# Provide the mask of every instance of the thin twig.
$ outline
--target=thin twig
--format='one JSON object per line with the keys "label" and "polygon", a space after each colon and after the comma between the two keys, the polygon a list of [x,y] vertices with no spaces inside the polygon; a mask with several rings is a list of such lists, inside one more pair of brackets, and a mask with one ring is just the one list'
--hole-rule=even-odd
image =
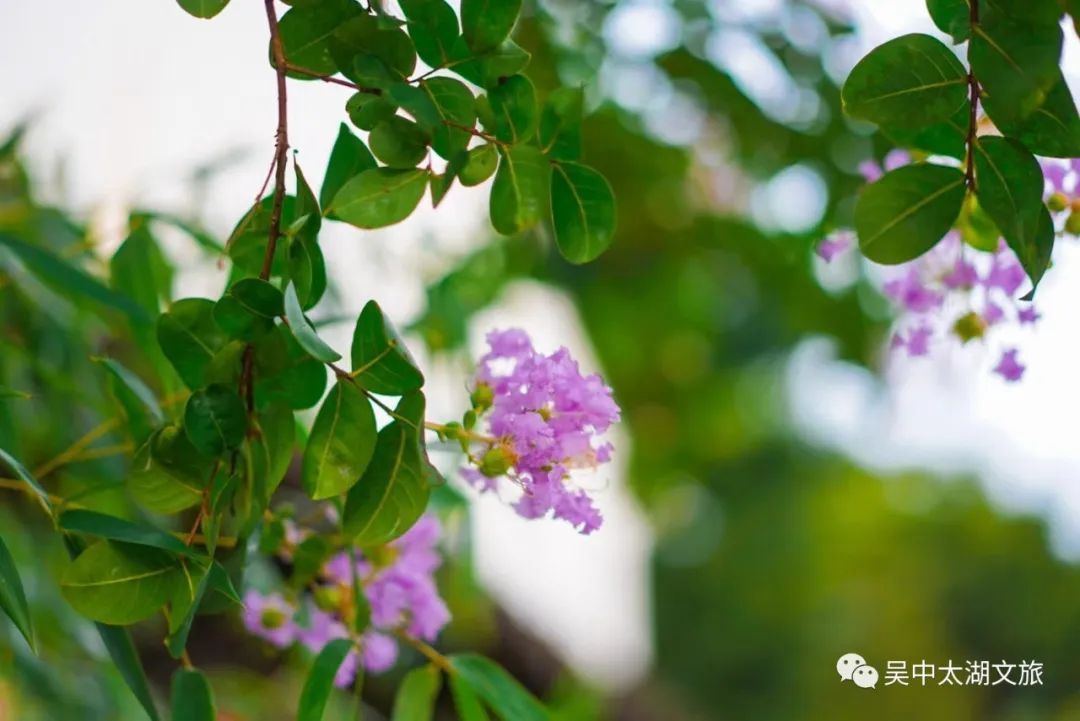
{"label": "thin twig", "polygon": [[[969,124],[967,131],[966,144],[967,154],[965,172],[966,183],[970,192],[974,193],[976,189],[976,183],[974,161],[975,146],[977,142],[977,117],[979,94],[979,84],[975,76],[973,69],[969,67],[968,78],[970,106]],[[979,20],[978,0],[970,0],[969,7],[969,20],[972,33],[976,32]]]}
{"label": "thin twig", "polygon": [[352,89],[361,92],[376,95],[383,95],[380,89],[369,87],[359,85],[350,81],[323,74],[301,67],[286,63],[284,66],[286,70],[321,80],[324,82],[338,85]]}

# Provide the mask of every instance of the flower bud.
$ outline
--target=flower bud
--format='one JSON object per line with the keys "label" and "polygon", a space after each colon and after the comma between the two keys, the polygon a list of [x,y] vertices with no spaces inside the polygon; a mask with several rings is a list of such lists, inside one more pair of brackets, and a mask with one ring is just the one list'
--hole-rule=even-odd
{"label": "flower bud", "polygon": [[977,338],[981,338],[984,335],[987,325],[986,321],[977,313],[973,311],[966,314],[957,319],[953,327],[954,334],[964,343]]}
{"label": "flower bud", "polygon": [[1059,212],[1065,210],[1069,205],[1069,200],[1065,194],[1059,191],[1054,193],[1053,193],[1047,201],[1047,206],[1050,211],[1055,212]]}
{"label": "flower bud", "polygon": [[1074,210],[1070,215],[1065,224],[1065,231],[1071,235],[1080,235],[1080,210]]}
{"label": "flower bud", "polygon": [[319,586],[314,591],[314,600],[316,605],[321,609],[330,612],[336,611],[340,608],[342,600],[342,595],[340,589],[335,586]]}
{"label": "flower bud", "polygon": [[481,382],[475,388],[470,397],[471,402],[474,410],[481,413],[492,406],[494,397],[494,392],[492,388],[489,384]]}
{"label": "flower bud", "polygon": [[512,464],[512,460],[510,454],[506,449],[499,447],[493,447],[486,452],[480,461],[479,467],[479,471],[484,475],[492,478],[504,475],[510,468]]}
{"label": "flower bud", "polygon": [[289,619],[283,611],[277,608],[271,607],[266,607],[262,612],[260,619],[261,624],[264,628],[272,630],[283,627]]}

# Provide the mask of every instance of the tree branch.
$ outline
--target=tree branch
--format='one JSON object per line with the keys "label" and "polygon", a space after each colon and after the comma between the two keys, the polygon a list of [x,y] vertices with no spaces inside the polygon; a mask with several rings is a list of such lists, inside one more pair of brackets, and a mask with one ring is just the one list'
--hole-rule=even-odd
{"label": "tree branch", "polygon": [[[970,192],[974,193],[976,189],[976,182],[974,168],[974,161],[975,145],[977,141],[977,117],[979,94],[979,84],[970,65],[970,50],[968,77],[970,108],[969,123],[966,140],[966,148],[967,152],[965,174],[967,185]],[[971,32],[974,33],[979,21],[978,0],[970,0],[969,7],[969,22],[971,26]]]}

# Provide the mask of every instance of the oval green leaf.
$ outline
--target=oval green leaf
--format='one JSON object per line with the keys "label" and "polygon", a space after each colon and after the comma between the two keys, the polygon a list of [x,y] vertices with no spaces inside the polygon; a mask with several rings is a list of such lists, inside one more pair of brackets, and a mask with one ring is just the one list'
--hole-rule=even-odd
{"label": "oval green leaf", "polygon": [[61,591],[66,600],[79,612],[97,622],[113,625],[129,625],[149,617],[158,611],[171,596],[179,574],[179,565],[174,557],[158,549],[109,541],[102,541],[91,546],[78,556],[64,574],[61,583]]}
{"label": "oval green leaf", "polygon": [[388,166],[395,168],[412,168],[422,161],[427,154],[427,148],[431,138],[414,122],[399,115],[394,115],[375,126],[369,136],[369,142],[373,155]]}
{"label": "oval green leaf", "polygon": [[513,235],[531,227],[539,221],[547,208],[549,193],[549,177],[550,169],[547,160],[539,150],[531,146],[521,145],[502,152],[499,166],[492,186],[489,204],[490,219],[495,230],[503,235]]}
{"label": "oval green leaf", "polygon": [[551,203],[553,224],[556,242],[560,251],[567,260],[578,264],[588,262],[596,258],[609,247],[614,236],[616,221],[616,210],[614,194],[607,180],[598,172],[587,166],[576,163],[554,163],[551,179]]}
{"label": "oval green leaf", "polygon": [[1026,118],[1019,121],[1012,121],[1004,110],[999,108],[999,102],[993,97],[986,97],[983,104],[991,118],[998,118],[995,122],[1003,133],[1021,142],[1028,150],[1037,155],[1046,157],[1069,158],[1080,157],[1080,118],[1071,92],[1061,73],[1050,90],[1044,103]]}
{"label": "oval green leaf", "polygon": [[228,338],[217,325],[213,318],[214,302],[204,298],[187,298],[175,302],[167,312],[159,316],[157,324],[157,338],[162,351],[180,377],[189,388],[196,389],[205,385],[206,370],[214,356],[227,342]]}
{"label": "oval green leaf", "polygon": [[426,187],[428,176],[427,170],[407,169],[375,168],[361,173],[347,182],[334,197],[330,207],[337,218],[360,228],[371,229],[392,225],[407,218],[418,205]]}
{"label": "oval green leaf", "polygon": [[845,112],[854,117],[872,122],[885,127],[917,128],[949,119],[964,102],[968,91],[966,71],[953,52],[945,45],[931,36],[916,33],[902,36],[878,46],[861,60],[851,71],[842,89],[842,99]]}
{"label": "oval green leaf", "polygon": [[497,47],[509,36],[513,29],[522,6],[521,0],[462,0],[460,10],[464,38],[470,49],[477,53],[482,53]]}
{"label": "oval green leaf", "polygon": [[184,422],[184,429],[193,446],[204,455],[215,456],[238,447],[244,438],[247,427],[247,414],[245,406],[235,389],[220,384],[216,384],[195,392],[189,397],[185,407]]}
{"label": "oval green leaf", "polygon": [[418,389],[424,384],[424,377],[392,324],[375,301],[369,301],[362,310],[354,330],[351,350],[352,376],[360,386],[374,393],[393,395],[401,395]]}
{"label": "oval green leaf", "polygon": [[[365,170],[375,168],[377,164],[362,140],[352,134],[345,123],[341,123],[336,140],[332,148],[324,178],[319,194],[319,204],[325,209],[343,185],[349,180]],[[359,94],[365,97],[374,97],[364,94]]]}
{"label": "oval green leaf", "polygon": [[230,0],[177,0],[180,7],[188,13],[196,18],[205,19],[213,18],[225,8]]}
{"label": "oval green leaf", "polygon": [[950,228],[960,212],[965,193],[964,175],[959,169],[929,164],[915,164],[893,170],[861,192],[853,215],[861,251],[869,260],[885,264],[899,264],[916,258],[934,246]]}
{"label": "oval green leaf", "polygon": [[358,481],[372,458],[377,432],[373,410],[367,396],[354,382],[342,379],[332,388],[315,419],[304,455],[302,467],[302,480],[305,491],[316,501],[342,494]]}
{"label": "oval green leaf", "polygon": [[172,679],[171,696],[171,721],[214,721],[217,717],[211,688],[205,674],[195,669],[180,668],[175,672]]}
{"label": "oval green leaf", "polygon": [[488,91],[488,98],[494,118],[494,133],[497,138],[508,143],[519,143],[530,139],[535,132],[538,119],[537,100],[534,86],[526,76],[518,74],[504,79]]}
{"label": "oval green leaf", "polygon": [[1030,25],[1013,20],[987,6],[983,8],[979,24],[973,28],[969,49],[969,59],[974,72],[987,96],[994,98],[993,105],[986,105],[986,110],[996,125],[1020,122],[1044,104],[1060,73],[1058,65],[1061,53],[1063,33],[1057,24]]}

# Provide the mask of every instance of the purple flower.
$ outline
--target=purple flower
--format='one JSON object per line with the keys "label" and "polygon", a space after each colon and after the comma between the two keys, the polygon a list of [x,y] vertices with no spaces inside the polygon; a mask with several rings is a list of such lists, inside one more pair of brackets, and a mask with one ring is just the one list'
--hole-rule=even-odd
{"label": "purple flower", "polygon": [[1005,313],[1001,306],[991,301],[987,301],[986,305],[981,316],[988,326],[999,322],[1004,319]]}
{"label": "purple flower", "polygon": [[881,168],[874,160],[867,160],[860,163],[858,167],[858,171],[863,177],[867,183],[872,183],[879,179],[884,174]]}
{"label": "purple flower", "polygon": [[1069,168],[1057,162],[1043,159],[1040,164],[1041,164],[1045,180],[1049,183],[1053,192],[1064,192],[1065,179],[1069,171]]}
{"label": "purple flower", "polygon": [[929,343],[933,333],[931,327],[927,325],[921,325],[909,331],[907,342],[907,348],[909,356],[913,357],[924,356],[929,353]]}
{"label": "purple flower", "polygon": [[994,257],[989,273],[982,282],[987,289],[998,288],[1011,298],[1024,282],[1026,278],[1026,274],[1020,264],[1015,260],[1014,256],[1008,256],[1004,253],[1000,253]]}
{"label": "purple flower", "polygon": [[345,625],[334,615],[315,606],[310,606],[308,614],[309,618],[307,626],[300,628],[297,637],[300,643],[313,653],[318,653],[328,642],[341,638],[348,638],[349,632]]}
{"label": "purple flower", "polygon": [[892,149],[885,157],[883,163],[884,170],[888,172],[908,164],[911,162],[911,156],[906,150],[900,149]]}
{"label": "purple flower", "polygon": [[1018,309],[1017,318],[1019,323],[1032,325],[1036,323],[1041,316],[1033,305],[1031,305]]}
{"label": "purple flower", "polygon": [[950,289],[965,289],[972,288],[978,281],[978,274],[975,265],[963,259],[963,257],[959,257],[956,261],[955,265],[951,271],[943,277],[942,281],[945,286]]}
{"label": "purple flower", "polygon": [[848,250],[853,244],[853,234],[849,231],[843,231],[830,234],[819,243],[816,249],[816,254],[826,262],[830,262],[838,255]]}
{"label": "purple flower", "polygon": [[296,640],[299,630],[294,621],[295,609],[279,593],[272,593],[264,596],[253,590],[249,590],[244,597],[244,610],[242,614],[243,623],[249,632],[267,641],[278,648],[286,648]]}
{"label": "purple flower", "polygon": [[364,668],[371,672],[376,673],[385,671],[392,667],[396,661],[398,654],[397,642],[391,637],[375,631],[369,630],[363,634],[361,645],[361,656]]}
{"label": "purple flower", "polygon": [[941,306],[944,299],[942,293],[932,290],[924,283],[917,268],[912,267],[902,276],[886,282],[883,287],[884,294],[908,311],[915,313],[926,313]]}
{"label": "purple flower", "polygon": [[489,351],[479,360],[476,377],[477,395],[481,389],[490,390],[490,407],[477,409],[485,414],[491,439],[482,453],[475,456],[480,476],[473,470],[462,475],[475,484],[481,476],[489,479],[481,483],[483,491],[496,487],[489,480],[507,474],[523,491],[522,497],[513,505],[521,516],[538,519],[549,514],[575,525],[583,534],[597,529],[603,520],[585,492],[567,486],[572,469],[593,468],[610,459],[611,446],[598,438],[620,419],[620,411],[613,399],[611,390],[598,375],[583,375],[566,347],[547,355],[536,352],[526,334],[517,328],[488,334]]}
{"label": "purple flower", "polygon": [[1004,351],[998,363],[992,371],[1003,377],[1006,381],[1013,382],[1019,381],[1024,372],[1026,367],[1017,360],[1018,350],[1014,348]]}

